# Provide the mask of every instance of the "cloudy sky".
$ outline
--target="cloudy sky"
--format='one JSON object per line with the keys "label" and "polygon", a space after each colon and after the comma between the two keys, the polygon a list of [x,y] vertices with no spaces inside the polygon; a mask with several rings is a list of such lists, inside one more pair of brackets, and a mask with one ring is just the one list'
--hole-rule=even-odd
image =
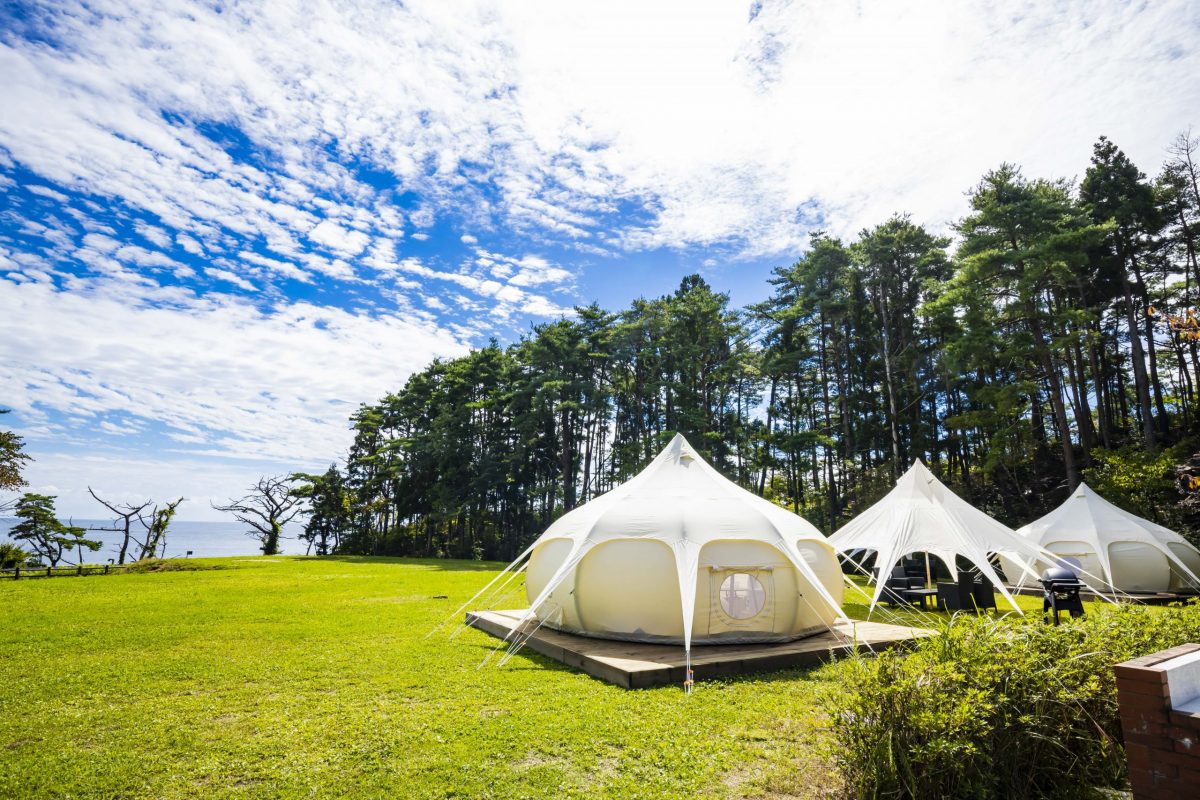
{"label": "cloudy sky", "polygon": [[28,472],[34,489],[58,494],[64,514],[97,516],[86,486],[118,498],[188,496],[181,518],[214,518],[207,501],[229,496],[261,474],[320,467],[341,456],[349,442],[346,418],[436,356],[454,356],[494,336],[504,341],[593,299],[611,308],[671,290],[683,274],[698,271],[740,305],[763,298],[770,268],[793,261],[816,228],[849,235],[900,210],[940,230],[963,212],[965,191],[986,170],[1008,159],[1032,175],[1079,176],[1097,135],[1106,134],[1153,174],[1171,137],[1200,120],[1200,8],[1196,2],[989,2],[985,0],[657,3],[467,2],[119,3],[4,5],[0,18],[0,400],[36,460]]}

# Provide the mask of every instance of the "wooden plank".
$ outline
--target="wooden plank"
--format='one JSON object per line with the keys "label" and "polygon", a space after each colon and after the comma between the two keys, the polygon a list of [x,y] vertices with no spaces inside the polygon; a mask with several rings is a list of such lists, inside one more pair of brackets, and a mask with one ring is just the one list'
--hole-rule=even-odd
{"label": "wooden plank", "polygon": [[[791,642],[755,644],[697,645],[692,650],[692,668],[697,680],[810,665],[863,648],[882,649],[933,634],[930,630],[872,622],[842,623],[834,624],[833,629]],[[684,682],[686,666],[682,646],[638,643],[573,635],[542,627],[533,632],[525,643],[533,650],[593,676],[626,688],[640,688]],[[524,611],[478,611],[467,613],[466,624],[503,639],[514,629]],[[522,633],[527,635],[537,626],[527,622]]]}

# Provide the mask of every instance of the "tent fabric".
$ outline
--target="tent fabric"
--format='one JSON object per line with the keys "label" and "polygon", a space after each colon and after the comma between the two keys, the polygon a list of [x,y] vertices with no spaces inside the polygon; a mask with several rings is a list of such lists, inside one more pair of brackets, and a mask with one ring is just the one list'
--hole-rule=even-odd
{"label": "tent fabric", "polygon": [[[525,586],[530,604],[526,617],[552,628],[583,635],[636,641],[681,643],[689,652],[694,643],[783,641],[826,629],[841,614],[842,580],[835,553],[821,533],[807,521],[735,485],[706,462],[680,434],[642,471],[632,479],[557,519],[532,545]],[[731,575],[754,577],[763,586],[764,600],[758,613],[744,619],[723,612],[718,587]]]}
{"label": "tent fabric", "polygon": [[[988,560],[992,554],[1003,554],[1016,564],[1030,564],[1041,554],[1041,550],[1003,524],[975,508],[952,492],[933,475],[918,459],[886,496],[833,534],[828,541],[841,553],[848,554],[859,549],[875,551],[879,575],[886,576],[904,557],[917,553],[927,553],[942,560],[954,575],[957,556],[964,557],[986,576],[1014,609],[1021,611]],[[885,581],[878,580],[871,604],[872,610],[882,597]]]}
{"label": "tent fabric", "polygon": [[[1196,573],[1200,568],[1200,552],[1177,533],[1126,511],[1106,500],[1084,483],[1080,483],[1064,503],[1046,515],[1020,528],[1017,534],[1057,555],[1058,559],[1087,570],[1079,578],[1097,591],[1135,592],[1166,591],[1175,583],[1200,587]],[[1044,559],[1041,564],[1048,567],[1053,561]]]}

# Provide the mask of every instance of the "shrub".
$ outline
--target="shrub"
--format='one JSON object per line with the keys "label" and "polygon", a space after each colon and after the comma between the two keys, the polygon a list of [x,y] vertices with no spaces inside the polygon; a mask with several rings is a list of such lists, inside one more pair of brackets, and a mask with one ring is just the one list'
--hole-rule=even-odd
{"label": "shrub", "polygon": [[129,563],[126,567],[126,571],[130,573],[153,573],[177,571],[188,571],[226,569],[226,566],[209,564],[188,559],[164,559],[148,558]]}
{"label": "shrub", "polygon": [[10,542],[0,542],[0,569],[10,569],[25,563],[33,554]]}
{"label": "shrub", "polygon": [[961,798],[1076,798],[1087,788],[1123,786],[1126,768],[1112,666],[1116,663],[1200,638],[1200,607],[1157,609],[1123,606],[1102,608],[1060,627],[1046,625],[1039,618],[954,616],[937,636],[918,642],[910,652],[892,651],[876,657],[856,657],[846,663],[847,691],[834,699],[834,730],[839,744],[837,756],[851,795],[863,798],[954,797]]}

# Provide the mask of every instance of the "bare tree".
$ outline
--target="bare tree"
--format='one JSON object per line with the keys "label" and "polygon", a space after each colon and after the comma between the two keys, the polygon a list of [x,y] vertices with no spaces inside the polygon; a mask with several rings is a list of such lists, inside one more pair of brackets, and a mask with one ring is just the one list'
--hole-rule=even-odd
{"label": "bare tree", "polygon": [[[148,500],[140,504],[110,502],[102,499],[88,486],[89,492],[93,498],[111,511],[116,517],[112,526],[93,527],[89,530],[109,531],[123,534],[117,562],[122,564],[135,553],[134,561],[158,555],[161,548],[165,553],[166,536],[171,521],[184,498],[180,498],[161,507],[155,504],[147,514],[147,509],[152,507],[152,501]],[[134,520],[143,528],[142,538],[134,534]]]}
{"label": "bare tree", "polygon": [[142,512],[152,504],[149,500],[137,505],[129,503],[115,503],[104,500],[95,494],[89,485],[88,491],[94,499],[112,512],[116,516],[111,527],[96,527],[91,530],[109,531],[123,534],[117,564],[125,564],[131,542],[136,542],[132,535],[132,528],[134,520],[141,522]]}
{"label": "bare tree", "polygon": [[303,511],[303,499],[293,493],[290,484],[292,479],[287,476],[265,476],[260,478],[248,494],[240,499],[231,499],[227,505],[211,504],[215,510],[231,513],[241,522],[251,527],[247,534],[259,541],[264,555],[275,555],[279,553],[279,543],[283,527]]}

